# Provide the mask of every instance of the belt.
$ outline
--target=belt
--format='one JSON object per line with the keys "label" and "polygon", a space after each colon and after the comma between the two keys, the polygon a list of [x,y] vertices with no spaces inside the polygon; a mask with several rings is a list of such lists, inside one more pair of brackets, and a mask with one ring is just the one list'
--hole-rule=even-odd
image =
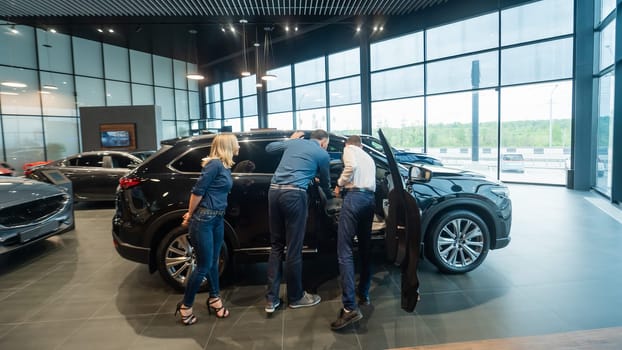
{"label": "belt", "polygon": [[292,190],[305,191],[306,193],[306,189],[294,185],[288,184],[271,184],[270,187],[270,189],[282,190]]}
{"label": "belt", "polygon": [[373,194],[375,192],[369,189],[355,187],[351,187],[349,188],[343,188],[343,191],[347,193],[348,192],[357,192]]}
{"label": "belt", "polygon": [[205,213],[207,215],[220,216],[224,216],[225,212],[225,210],[215,210],[208,208],[203,207],[199,207],[195,210]]}

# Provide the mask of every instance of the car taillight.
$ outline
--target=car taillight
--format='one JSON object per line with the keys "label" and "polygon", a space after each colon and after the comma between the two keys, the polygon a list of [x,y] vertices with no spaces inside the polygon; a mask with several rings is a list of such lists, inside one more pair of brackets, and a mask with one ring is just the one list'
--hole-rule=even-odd
{"label": "car taillight", "polygon": [[139,185],[141,181],[139,178],[133,177],[123,177],[119,179],[119,184],[122,189],[128,189],[135,186]]}

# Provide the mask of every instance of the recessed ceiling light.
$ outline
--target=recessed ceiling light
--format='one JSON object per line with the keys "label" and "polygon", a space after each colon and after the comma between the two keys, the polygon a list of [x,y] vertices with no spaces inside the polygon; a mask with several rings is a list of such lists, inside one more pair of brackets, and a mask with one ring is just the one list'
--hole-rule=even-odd
{"label": "recessed ceiling light", "polygon": [[359,32],[361,31],[361,27],[360,26],[356,28],[356,31]]}
{"label": "recessed ceiling light", "polygon": [[27,85],[23,83],[16,82],[12,82],[8,81],[10,82],[4,82],[0,83],[0,85],[6,86],[9,87],[19,88],[23,88],[27,87]]}
{"label": "recessed ceiling light", "polygon": [[285,31],[289,31],[289,27],[287,26],[285,26]]}
{"label": "recessed ceiling light", "polygon": [[235,32],[235,27],[234,29],[233,25],[230,25],[230,30],[231,32]]}
{"label": "recessed ceiling light", "polygon": [[382,31],[383,31],[384,27],[383,29],[383,26],[380,26],[379,30]]}
{"label": "recessed ceiling light", "polygon": [[102,28],[98,28],[97,31],[101,33],[105,32],[104,31]]}
{"label": "recessed ceiling light", "polygon": [[296,27],[298,26],[294,27],[294,31],[298,31],[298,27]]}
{"label": "recessed ceiling light", "polygon": [[114,29],[110,28],[108,30],[109,33],[114,33]]}
{"label": "recessed ceiling light", "polygon": [[53,28],[52,28],[48,30],[52,33],[56,33],[57,31]]}
{"label": "recessed ceiling light", "polygon": [[221,30],[223,33],[227,31],[226,30],[224,27],[221,27]]}
{"label": "recessed ceiling light", "polygon": [[378,29],[377,25],[376,27],[375,25],[373,28],[373,31],[377,31]]}

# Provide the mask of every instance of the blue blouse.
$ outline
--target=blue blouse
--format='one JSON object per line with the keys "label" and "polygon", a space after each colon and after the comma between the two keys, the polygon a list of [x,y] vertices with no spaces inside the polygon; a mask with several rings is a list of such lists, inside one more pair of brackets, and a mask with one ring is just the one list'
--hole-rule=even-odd
{"label": "blue blouse", "polygon": [[199,206],[214,210],[225,210],[227,206],[227,197],[232,187],[233,183],[231,175],[231,170],[224,167],[223,162],[219,159],[211,159],[203,168],[200,176],[191,192],[198,196],[203,196]]}

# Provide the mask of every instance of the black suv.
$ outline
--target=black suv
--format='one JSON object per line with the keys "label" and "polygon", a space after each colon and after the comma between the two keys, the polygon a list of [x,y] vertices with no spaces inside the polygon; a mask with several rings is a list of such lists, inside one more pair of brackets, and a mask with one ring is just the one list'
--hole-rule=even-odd
{"label": "black suv", "polygon": [[[117,252],[125,258],[149,265],[151,272],[158,270],[166,282],[178,289],[182,289],[186,278],[194,267],[192,249],[188,241],[186,229],[181,227],[182,216],[187,210],[190,191],[200,174],[202,158],[208,155],[213,134],[163,142],[160,150],[120,180],[116,201],[116,212],[113,219],[113,239]],[[397,166],[402,179],[407,179],[407,191],[414,196],[421,211],[421,242],[424,246],[425,255],[442,271],[448,273],[463,273],[474,269],[482,263],[489,250],[505,247],[510,242],[511,204],[506,186],[475,173],[454,169],[421,165],[409,169]],[[265,152],[267,143],[288,138],[291,132],[273,130],[236,133],[241,147],[232,170],[234,184],[229,196],[225,219],[225,240],[220,257],[221,274],[235,260],[239,262],[248,262],[266,260],[270,251],[267,201],[269,184],[282,155]],[[309,191],[310,205],[303,253],[311,254],[327,248],[334,248],[336,240],[336,228],[333,210],[327,210],[326,200],[317,186],[310,186]],[[377,165],[376,215],[373,230],[374,238],[384,239],[389,204],[388,195],[395,182],[390,174],[390,166],[384,154],[364,145]],[[331,178],[334,187],[342,169],[341,156],[346,140],[344,136],[331,134],[328,150],[331,157]]]}

